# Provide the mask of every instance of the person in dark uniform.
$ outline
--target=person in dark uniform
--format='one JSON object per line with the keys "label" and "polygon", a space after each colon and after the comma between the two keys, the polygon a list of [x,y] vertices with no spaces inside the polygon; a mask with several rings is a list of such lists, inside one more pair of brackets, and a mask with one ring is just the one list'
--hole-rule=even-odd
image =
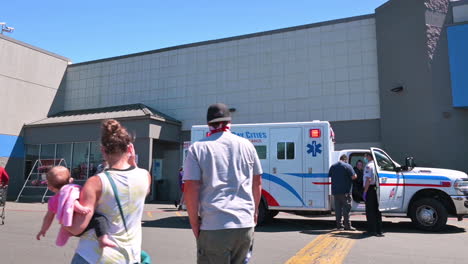
{"label": "person in dark uniform", "polygon": [[[356,179],[356,175],[351,165],[347,163],[347,155],[342,155],[339,161],[331,166],[329,172],[329,177],[331,178],[332,186],[332,193],[334,197],[335,206],[336,224],[337,229],[340,230],[344,229],[345,230],[355,231],[356,229],[352,227],[349,219],[350,215],[351,203],[352,199],[350,194],[352,185],[352,180]],[[343,225],[341,221],[343,215]]]}
{"label": "person in dark uniform", "polygon": [[353,168],[355,173],[357,177],[353,182],[352,197],[354,201],[358,202],[362,202],[364,201],[362,197],[364,189],[363,178],[363,171],[364,165],[362,160],[358,160],[355,167]]}
{"label": "person in dark uniform", "polygon": [[379,204],[378,200],[376,183],[377,177],[375,170],[375,166],[373,158],[370,153],[365,153],[365,162],[367,159],[367,164],[364,170],[363,179],[364,183],[364,187],[363,198],[365,200],[366,208],[366,215],[368,227],[368,231],[366,235],[371,236],[383,237],[382,226],[382,216],[379,210]]}

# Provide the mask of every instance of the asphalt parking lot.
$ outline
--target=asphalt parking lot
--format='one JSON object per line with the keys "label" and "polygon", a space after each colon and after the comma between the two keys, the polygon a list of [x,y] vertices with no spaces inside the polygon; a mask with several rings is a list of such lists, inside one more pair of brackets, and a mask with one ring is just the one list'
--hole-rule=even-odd
{"label": "asphalt parking lot", "polygon": [[[468,226],[468,218],[461,222],[449,218],[447,230],[439,233],[427,233],[414,229],[408,219],[400,218],[384,218],[385,238],[363,237],[361,232],[365,230],[365,217],[361,215],[353,215],[351,219],[358,232],[333,231],[334,221],[332,217],[308,218],[284,213],[280,213],[270,224],[256,228],[254,254],[250,263],[258,264],[303,263],[354,263],[358,264],[373,263],[466,263],[465,251],[468,240],[467,232]],[[46,204],[23,204],[8,202],[6,208],[6,224],[0,227],[0,263],[69,263],[78,240],[74,237],[61,249],[54,244],[58,226],[55,222],[46,237],[39,242],[34,237],[39,230],[46,208]],[[150,204],[146,206],[143,221],[143,248],[151,254],[154,263],[176,264],[181,263],[195,263],[195,241],[189,227],[186,212],[176,210],[172,204]]]}

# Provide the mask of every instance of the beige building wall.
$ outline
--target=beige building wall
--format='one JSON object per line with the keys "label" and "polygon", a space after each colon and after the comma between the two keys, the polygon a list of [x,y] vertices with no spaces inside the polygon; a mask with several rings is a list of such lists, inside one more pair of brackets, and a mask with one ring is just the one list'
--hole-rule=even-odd
{"label": "beige building wall", "polygon": [[2,107],[0,122],[0,134],[13,135],[19,135],[23,125],[30,122],[46,117],[65,72],[69,60],[63,57],[42,50],[20,42],[6,36],[0,35],[0,104]]}
{"label": "beige building wall", "polygon": [[378,84],[375,21],[372,15],[363,16],[232,38],[166,49],[72,65],[67,70],[64,94],[64,110],[71,110],[137,103],[143,103],[183,122],[182,130],[190,130],[191,126],[205,123],[205,112],[208,105],[215,102],[224,102],[235,109],[234,118],[236,123],[271,122],[286,122],[316,120],[342,121],[380,119]]}
{"label": "beige building wall", "polygon": [[0,104],[2,108],[0,114],[0,166],[5,167],[10,177],[10,183],[8,194],[10,199],[16,195],[24,181],[24,143],[22,133],[23,125],[46,117],[52,104],[65,72],[69,60],[60,56],[21,42],[0,34]]}

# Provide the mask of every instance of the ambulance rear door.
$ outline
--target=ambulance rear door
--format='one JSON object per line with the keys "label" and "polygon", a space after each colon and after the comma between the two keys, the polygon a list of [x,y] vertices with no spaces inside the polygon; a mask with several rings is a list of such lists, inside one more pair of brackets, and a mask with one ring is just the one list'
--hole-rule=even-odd
{"label": "ambulance rear door", "polygon": [[[274,127],[270,128],[270,157],[270,167],[269,171],[264,171],[268,174],[264,176],[270,181],[270,194],[275,200],[276,206],[283,208],[286,207],[296,208],[305,206],[303,195],[303,178],[301,174],[303,170],[302,147],[302,128],[298,126],[293,126],[289,127]],[[276,207],[270,205],[270,209]]]}

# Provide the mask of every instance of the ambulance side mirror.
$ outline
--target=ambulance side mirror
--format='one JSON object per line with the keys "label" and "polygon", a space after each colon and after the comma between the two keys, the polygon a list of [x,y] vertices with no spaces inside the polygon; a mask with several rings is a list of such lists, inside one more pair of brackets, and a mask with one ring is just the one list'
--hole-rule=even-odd
{"label": "ambulance side mirror", "polygon": [[415,167],[415,165],[413,157],[407,157],[405,161],[406,165],[405,164],[406,170],[410,170]]}
{"label": "ambulance side mirror", "polygon": [[407,157],[405,160],[405,165],[396,168],[396,172],[407,171],[409,171],[413,169],[416,165],[414,162],[413,157]]}

